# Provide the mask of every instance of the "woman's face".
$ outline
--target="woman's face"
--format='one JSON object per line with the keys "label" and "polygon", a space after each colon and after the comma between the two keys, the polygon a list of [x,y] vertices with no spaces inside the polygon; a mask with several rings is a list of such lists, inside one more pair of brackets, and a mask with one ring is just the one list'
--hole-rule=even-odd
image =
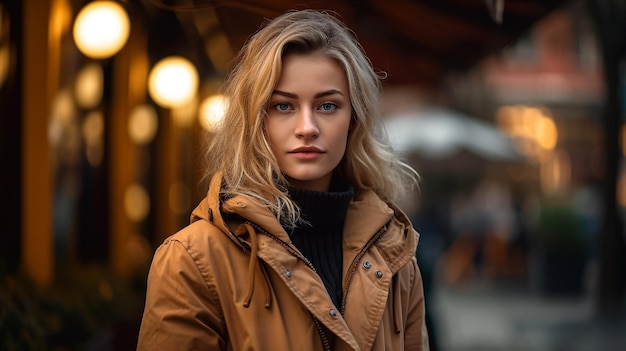
{"label": "woman's face", "polygon": [[340,65],[333,59],[317,54],[288,54],[283,59],[282,74],[271,96],[266,124],[269,141],[280,168],[291,184],[298,188],[319,191],[328,191],[333,171],[341,160],[346,150],[347,141],[351,120],[351,104],[347,79]]}

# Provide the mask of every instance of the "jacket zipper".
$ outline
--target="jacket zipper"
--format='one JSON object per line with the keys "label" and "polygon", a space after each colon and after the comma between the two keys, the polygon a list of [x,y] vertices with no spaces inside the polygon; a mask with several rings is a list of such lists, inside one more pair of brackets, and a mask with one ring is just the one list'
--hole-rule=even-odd
{"label": "jacket zipper", "polygon": [[[266,235],[278,243],[282,246],[289,252],[296,257],[301,260],[312,270],[315,272],[317,272],[312,264],[307,258],[297,251],[290,245],[267,231],[263,228],[255,223],[248,221],[244,223],[251,225],[258,232],[262,233]],[[311,316],[317,329],[319,334],[325,351],[331,351],[331,346],[325,331],[320,322],[315,316],[311,314]]]}
{"label": "jacket zipper", "polygon": [[357,271],[358,265],[361,259],[372,245],[387,231],[388,223],[378,230],[378,231],[375,235],[370,238],[359,253],[352,262],[348,271],[346,278],[345,285],[346,287],[343,294],[340,312],[344,316],[347,300],[347,295],[351,281]]}
{"label": "jacket zipper", "polygon": [[304,256],[293,248],[292,246],[270,233],[260,226],[250,221],[246,221],[245,223],[251,225],[257,231],[266,235],[278,243],[282,246],[289,252],[296,257],[304,262],[312,270],[317,273],[314,267],[310,261]]}

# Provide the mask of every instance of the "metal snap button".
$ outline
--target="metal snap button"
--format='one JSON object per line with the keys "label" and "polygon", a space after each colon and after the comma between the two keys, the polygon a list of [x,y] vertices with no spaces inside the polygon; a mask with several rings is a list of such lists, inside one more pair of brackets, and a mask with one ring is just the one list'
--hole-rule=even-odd
{"label": "metal snap button", "polygon": [[337,317],[337,310],[333,309],[330,309],[329,311],[329,315],[332,317]]}
{"label": "metal snap button", "polygon": [[376,271],[375,276],[378,278],[382,278],[383,276],[383,272],[381,271]]}
{"label": "metal snap button", "polygon": [[364,263],[363,261],[363,268],[367,270],[371,268],[371,263],[369,261],[365,261]]}
{"label": "metal snap button", "polygon": [[285,270],[285,274],[287,278],[291,278],[292,274],[290,270]]}

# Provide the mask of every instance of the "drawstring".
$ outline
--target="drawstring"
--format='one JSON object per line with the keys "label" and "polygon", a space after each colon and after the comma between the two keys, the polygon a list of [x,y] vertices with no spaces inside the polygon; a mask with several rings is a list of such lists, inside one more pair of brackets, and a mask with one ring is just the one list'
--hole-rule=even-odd
{"label": "drawstring", "polygon": [[269,277],[267,272],[263,265],[259,265],[260,268],[264,275],[265,281],[265,285],[264,283],[265,289],[265,294],[266,298],[265,305],[266,309],[271,307],[271,294],[269,281]]}
{"label": "drawstring", "polygon": [[400,316],[402,316],[401,305],[401,299],[400,295],[401,295],[399,284],[399,280],[395,274],[392,279],[393,297],[393,314],[394,330],[396,334],[399,334],[401,331],[400,325],[401,326]]}
{"label": "drawstring", "polygon": [[257,252],[258,252],[257,240],[256,233],[252,227],[248,223],[244,224],[250,236],[251,240],[251,251],[249,265],[249,274],[248,291],[244,300],[244,307],[247,308],[249,307],[253,291],[254,291],[254,282],[256,266],[258,262]]}
{"label": "drawstring", "polygon": [[271,294],[269,284],[269,278],[267,273],[262,265],[258,264],[258,260],[257,251],[258,253],[257,237],[255,229],[249,223],[244,223],[245,228],[250,236],[251,244],[251,249],[249,265],[249,274],[248,291],[244,299],[244,307],[248,308],[250,304],[254,290],[255,274],[257,267],[261,270],[264,276],[264,290],[266,299],[265,303],[265,307],[268,308],[271,306]]}

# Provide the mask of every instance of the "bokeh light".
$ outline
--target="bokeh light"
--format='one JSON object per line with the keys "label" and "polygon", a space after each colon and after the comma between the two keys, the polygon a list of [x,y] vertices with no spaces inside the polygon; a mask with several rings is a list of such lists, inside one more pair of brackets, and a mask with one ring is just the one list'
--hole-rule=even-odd
{"label": "bokeh light", "polygon": [[566,150],[559,150],[553,153],[542,162],[540,170],[540,181],[541,187],[545,194],[558,194],[564,192],[569,188],[571,181],[571,175],[572,171],[571,166],[571,160],[569,154]]}
{"label": "bokeh light", "polygon": [[82,126],[82,135],[85,142],[85,155],[89,163],[93,166],[97,166],[101,164],[104,153],[104,114],[100,111],[93,111],[88,114],[83,121]]}
{"label": "bokeh light", "polygon": [[550,111],[545,108],[521,105],[505,106],[498,109],[496,116],[496,122],[500,129],[513,138],[516,149],[525,156],[538,160],[546,157],[546,152],[552,152],[558,144],[558,129],[556,123],[550,115]]}
{"label": "bokeh light", "polygon": [[84,66],[79,72],[76,79],[75,91],[76,101],[79,106],[86,109],[97,107],[101,103],[103,92],[104,73],[100,65],[95,63],[91,63]]}
{"label": "bokeh light", "polygon": [[128,39],[130,31],[130,22],[127,13],[119,3],[111,1],[95,1],[85,6],[79,13],[74,24],[73,33],[75,42],[79,50],[84,54],[89,57],[97,59],[102,59],[110,57],[116,54],[125,44]]}
{"label": "bokeh light", "polygon": [[155,137],[158,127],[158,120],[156,111],[152,106],[146,105],[140,105],[134,108],[133,108],[130,114],[128,122],[128,131],[131,139],[135,144],[144,145],[150,143]]}
{"label": "bokeh light", "polygon": [[203,101],[200,106],[199,113],[199,121],[201,126],[205,129],[209,131],[215,131],[219,126],[224,116],[227,102],[224,96],[220,94],[210,96]]}
{"label": "bokeh light", "polygon": [[150,95],[154,101],[162,107],[173,108],[182,106],[192,100],[196,93],[198,86],[198,74],[194,65],[185,58],[178,56],[172,56],[163,59],[155,64],[149,75],[148,82],[148,87]]}
{"label": "bokeh light", "polygon": [[0,45],[0,88],[3,86],[5,81],[7,80],[9,71],[10,56],[9,45]]}
{"label": "bokeh light", "polygon": [[126,189],[124,197],[124,206],[127,217],[131,220],[135,222],[140,222],[146,218],[150,210],[150,199],[148,193],[144,187],[139,184],[136,183],[132,184]]}

